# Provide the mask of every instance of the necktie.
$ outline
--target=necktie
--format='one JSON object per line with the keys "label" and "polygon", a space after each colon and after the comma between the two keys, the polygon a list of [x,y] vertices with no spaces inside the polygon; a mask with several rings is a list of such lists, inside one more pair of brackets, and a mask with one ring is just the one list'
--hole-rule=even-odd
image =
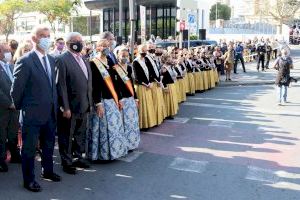
{"label": "necktie", "polygon": [[6,72],[7,75],[11,81],[12,83],[13,81],[13,77],[12,73],[10,69],[10,66],[8,64],[4,64],[4,68]]}
{"label": "necktie", "polygon": [[46,56],[44,56],[43,59],[44,68],[48,78],[51,86],[52,86],[52,81],[50,69],[47,62]]}
{"label": "necktie", "polygon": [[83,61],[80,55],[78,55],[77,54],[76,59],[84,74],[86,78],[87,80],[88,78],[88,74],[87,69],[84,62]]}

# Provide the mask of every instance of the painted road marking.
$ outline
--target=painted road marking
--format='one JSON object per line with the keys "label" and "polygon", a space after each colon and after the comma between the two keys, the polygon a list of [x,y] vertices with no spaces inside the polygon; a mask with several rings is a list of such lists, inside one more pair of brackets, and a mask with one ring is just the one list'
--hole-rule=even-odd
{"label": "painted road marking", "polygon": [[159,133],[153,132],[142,132],[142,134],[152,135],[166,137],[174,137],[174,135],[168,134]]}
{"label": "painted road marking", "polygon": [[138,151],[134,151],[130,153],[124,157],[118,159],[119,161],[123,161],[129,163],[133,162],[135,160],[140,157],[143,153],[143,152]]}
{"label": "painted road marking", "polygon": [[176,117],[172,120],[164,120],[167,122],[178,123],[182,123],[183,124],[188,122],[189,120],[189,118],[184,118]]}
{"label": "painted road marking", "polygon": [[278,182],[280,182],[280,177],[277,176],[274,171],[267,169],[265,169],[253,166],[248,166],[248,173],[246,177],[246,179],[251,180],[257,181],[270,183],[274,184]]}
{"label": "painted road marking", "polygon": [[233,122],[219,121],[215,121],[217,120],[213,121],[207,126],[216,127],[221,127],[228,128],[232,128],[234,124]]}
{"label": "painted road marking", "polygon": [[250,121],[246,121],[230,120],[221,119],[211,118],[204,118],[194,117],[193,119],[197,120],[210,121],[215,121],[216,124],[217,121],[221,123],[221,122],[226,123],[224,122],[229,123],[234,123],[232,124],[237,123],[252,124],[253,124],[255,123]]}
{"label": "painted road marking", "polygon": [[202,173],[206,170],[206,166],[207,166],[209,162],[205,161],[200,161],[192,160],[181,158],[175,158],[173,162],[170,164],[169,168],[181,171],[197,173]]}

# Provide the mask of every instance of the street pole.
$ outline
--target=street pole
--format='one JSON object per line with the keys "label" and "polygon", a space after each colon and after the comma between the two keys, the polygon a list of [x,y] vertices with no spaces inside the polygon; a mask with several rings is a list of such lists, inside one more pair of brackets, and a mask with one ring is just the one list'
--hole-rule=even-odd
{"label": "street pole", "polygon": [[123,0],[119,0],[119,36],[122,37],[122,30],[123,32],[122,27],[122,21],[124,20],[122,18],[123,14],[122,16],[123,12]]}
{"label": "street pole", "polygon": [[129,6],[130,22],[131,31],[130,38],[131,36],[130,41],[130,50],[132,61],[134,58],[134,46],[135,40],[134,42],[135,38],[135,28],[136,14],[135,10],[136,6],[136,1],[134,0],[129,0]]}
{"label": "street pole", "polygon": [[217,29],[217,25],[218,11],[218,1],[216,1],[216,15],[215,26]]}

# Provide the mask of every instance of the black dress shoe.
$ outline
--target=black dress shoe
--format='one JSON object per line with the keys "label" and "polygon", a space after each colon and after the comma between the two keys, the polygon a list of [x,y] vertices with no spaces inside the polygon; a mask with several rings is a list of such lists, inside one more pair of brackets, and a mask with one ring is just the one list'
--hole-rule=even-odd
{"label": "black dress shoe", "polygon": [[90,163],[89,165],[88,161],[84,160],[77,160],[79,161],[75,161],[72,166],[75,167],[82,168],[87,169],[85,168],[90,168]]}
{"label": "black dress shoe", "polygon": [[33,192],[40,192],[42,190],[41,186],[36,182],[35,181],[28,183],[24,183],[24,188],[25,188],[30,191]]}
{"label": "black dress shoe", "polygon": [[50,174],[41,174],[41,177],[44,179],[48,179],[54,182],[60,182],[61,181],[61,177],[58,175],[54,173]]}
{"label": "black dress shoe", "polygon": [[3,163],[0,163],[0,172],[8,172],[8,167],[6,163],[5,162],[1,162]]}
{"label": "black dress shoe", "polygon": [[76,168],[72,166],[63,166],[63,171],[68,174],[75,175],[76,173]]}

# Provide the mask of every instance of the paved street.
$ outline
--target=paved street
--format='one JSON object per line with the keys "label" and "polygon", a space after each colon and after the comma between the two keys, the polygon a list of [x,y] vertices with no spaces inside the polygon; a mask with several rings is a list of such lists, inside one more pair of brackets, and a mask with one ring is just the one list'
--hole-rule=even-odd
{"label": "paved street", "polygon": [[[59,157],[56,149],[56,171],[63,176],[63,181],[59,183],[53,183],[38,179],[44,189],[42,193],[35,194],[25,191],[22,187],[21,169],[19,165],[11,164],[9,173],[0,173],[0,200],[36,200],[84,200],[88,199],[107,200],[170,200],[174,199],[211,200],[300,200],[300,127],[299,123],[300,115],[300,84],[298,83],[289,88],[289,103],[285,106],[276,106],[275,86],[267,85],[222,86],[204,93],[189,97],[187,102],[181,104],[179,113],[175,120],[167,121],[162,125],[142,134],[142,142],[139,150],[120,160],[109,164],[103,164],[93,165],[91,169],[79,171],[78,175],[74,176],[63,174],[59,164]],[[300,71],[300,63],[296,63],[294,74]],[[297,49],[293,54],[300,59],[300,53]]]}

